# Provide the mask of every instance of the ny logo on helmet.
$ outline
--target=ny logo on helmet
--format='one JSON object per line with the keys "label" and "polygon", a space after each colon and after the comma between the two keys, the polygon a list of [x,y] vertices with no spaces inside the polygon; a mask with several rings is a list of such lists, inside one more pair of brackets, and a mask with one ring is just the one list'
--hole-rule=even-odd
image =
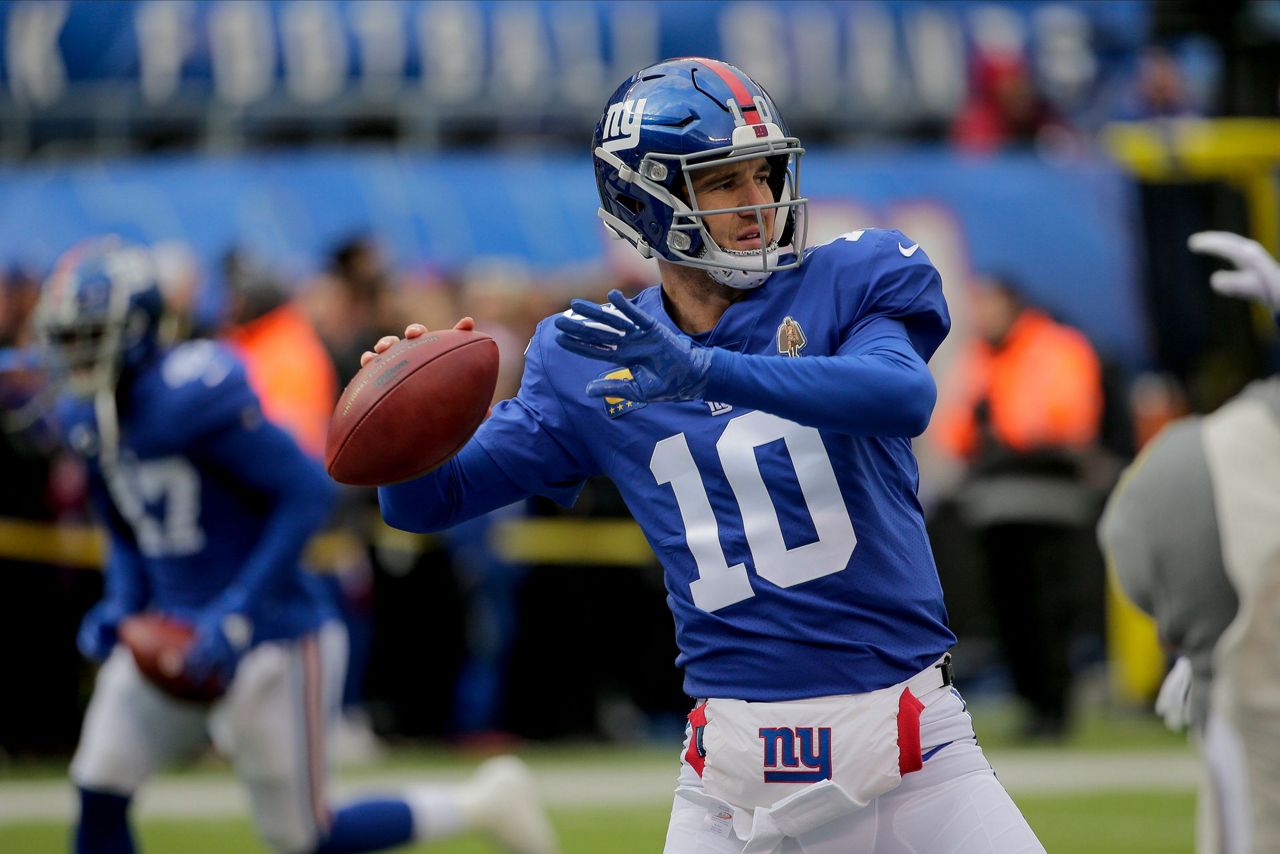
{"label": "ny logo on helmet", "polygon": [[634,148],[638,145],[644,108],[647,98],[642,98],[637,101],[630,100],[610,105],[604,121],[602,137],[603,141],[602,146],[606,151],[615,151]]}

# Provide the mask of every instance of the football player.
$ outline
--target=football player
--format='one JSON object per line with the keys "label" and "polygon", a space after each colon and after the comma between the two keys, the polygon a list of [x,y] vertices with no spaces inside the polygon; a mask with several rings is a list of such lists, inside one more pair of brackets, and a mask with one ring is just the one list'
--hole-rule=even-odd
{"label": "football player", "polygon": [[[693,701],[666,843],[666,852],[1023,852],[1044,850],[983,757],[963,700],[952,686],[949,649],[953,642],[916,492],[918,474],[910,439],[925,430],[937,394],[926,363],[950,329],[938,273],[918,243],[894,230],[856,229],[821,247],[805,248],[805,199],[799,187],[801,148],[766,91],[737,68],[712,59],[684,58],[647,67],[623,83],[610,99],[592,141],[601,217],[607,230],[658,262],[662,281],[629,300],[616,290],[604,306],[575,299],[571,310],[541,323],[528,348],[522,385],[450,463],[423,478],[379,490],[386,521],[412,531],[434,530],[534,493],[571,504],[586,478],[603,474],[614,480],[663,565],[687,692]],[[583,597],[608,608],[607,579]],[[361,358],[366,363],[395,342],[383,339]]]}
{"label": "football player", "polygon": [[[534,799],[530,775],[513,756],[494,759],[463,787],[430,787],[331,809],[326,794],[325,736],[337,710],[347,655],[345,631],[299,562],[303,546],[329,513],[334,488],[321,469],[279,428],[264,418],[241,365],[223,345],[198,339],[167,350],[156,342],[162,303],[148,251],[106,238],[80,245],[65,255],[44,289],[36,320],[64,381],[56,415],[67,442],[87,463],[92,501],[110,533],[104,598],[86,615],[77,640],[84,655],[102,662],[71,771],[81,805],[75,845],[79,852],[133,852],[127,812],[131,797],[155,770],[200,752],[209,739],[226,754],[249,793],[256,830],[274,849],[287,852],[369,851],[480,828],[512,850],[537,854],[554,850],[550,828]],[[217,680],[226,690],[210,704],[175,699],[147,680],[116,636],[122,620],[145,610],[158,612],[193,625],[196,636],[181,666],[191,681]]]}

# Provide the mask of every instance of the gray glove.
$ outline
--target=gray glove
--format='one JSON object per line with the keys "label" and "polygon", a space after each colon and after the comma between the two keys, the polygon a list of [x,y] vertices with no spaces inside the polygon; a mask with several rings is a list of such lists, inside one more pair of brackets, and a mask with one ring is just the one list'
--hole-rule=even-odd
{"label": "gray glove", "polygon": [[1167,728],[1175,732],[1183,731],[1189,726],[1191,717],[1190,702],[1190,692],[1192,681],[1192,669],[1190,661],[1186,656],[1179,656],[1160,686],[1154,709],[1163,719]]}
{"label": "gray glove", "polygon": [[1269,306],[1273,311],[1280,310],[1280,266],[1261,244],[1256,241],[1231,232],[1219,231],[1206,231],[1191,235],[1187,243],[1193,252],[1220,257],[1234,265],[1237,269],[1216,271],[1211,275],[1210,284],[1217,293],[1227,296],[1260,300]]}

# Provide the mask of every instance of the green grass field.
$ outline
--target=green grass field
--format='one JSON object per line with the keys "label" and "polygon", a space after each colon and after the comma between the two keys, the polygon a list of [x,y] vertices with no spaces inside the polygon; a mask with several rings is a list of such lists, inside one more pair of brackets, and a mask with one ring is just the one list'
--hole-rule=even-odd
{"label": "green grass field", "polygon": [[[607,783],[627,789],[629,779],[643,790],[635,803],[575,806],[575,795],[560,790],[550,809],[565,854],[646,854],[661,851],[669,809],[665,779],[676,772],[673,752],[668,745],[623,748],[598,745],[531,745],[520,751],[541,779],[579,778],[584,789]],[[1048,851],[1054,854],[1188,854],[1193,851],[1195,798],[1192,786],[1119,786],[1105,778],[1062,792],[1010,790]],[[1167,732],[1148,715],[1091,716],[1065,744],[1029,749],[1016,746],[1006,734],[1011,719],[1000,709],[979,713],[978,727],[998,773],[1003,763],[1035,766],[1052,775],[1058,762],[1118,754],[1178,759],[1189,754],[1185,739]],[[152,854],[219,854],[263,851],[246,818],[238,814],[221,817],[180,818],[151,814],[136,822],[143,850]],[[345,771],[340,777],[349,787],[418,774],[459,777],[475,764],[476,758],[437,747],[398,747],[379,763]],[[68,850],[69,826],[66,817],[30,818],[0,809],[0,851],[4,854],[51,854]],[[12,766],[0,771],[0,808],[6,794],[41,786],[65,796],[62,765],[44,763]],[[176,783],[228,787],[229,775],[222,765],[212,762],[165,778]],[[492,854],[494,848],[474,837],[403,850],[441,854]]]}
{"label": "green grass field", "polygon": [[[1099,792],[1093,794],[1062,796],[1023,796],[1017,801],[1048,851],[1057,854],[1188,854],[1192,851],[1194,795],[1159,792]],[[661,850],[669,809],[662,806],[596,809],[556,809],[551,812],[565,853],[653,854]],[[144,851],[189,854],[220,854],[263,851],[246,820],[147,820],[139,826]],[[0,825],[0,850],[9,854],[49,854],[66,851],[69,831],[64,823]],[[492,854],[493,848],[476,839],[460,839],[430,846],[420,845],[404,851],[440,854]]]}

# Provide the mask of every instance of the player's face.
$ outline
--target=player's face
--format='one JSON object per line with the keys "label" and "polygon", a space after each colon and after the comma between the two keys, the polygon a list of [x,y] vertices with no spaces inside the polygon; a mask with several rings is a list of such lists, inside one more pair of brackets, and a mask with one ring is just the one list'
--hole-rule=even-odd
{"label": "player's face", "polygon": [[[693,173],[692,183],[698,208],[702,210],[730,208],[773,203],[775,199],[768,182],[771,172],[769,164],[763,157],[710,168]],[[757,218],[756,210],[750,210],[706,216],[703,221],[714,242],[723,250],[743,251],[760,250],[772,232],[776,209],[768,208]]]}
{"label": "player's face", "polygon": [[98,388],[99,378],[98,360],[101,356],[103,331],[100,327],[83,326],[57,329],[50,332],[50,343],[56,352],[59,365],[63,372],[61,377],[65,391],[75,396],[84,397],[92,396]]}

